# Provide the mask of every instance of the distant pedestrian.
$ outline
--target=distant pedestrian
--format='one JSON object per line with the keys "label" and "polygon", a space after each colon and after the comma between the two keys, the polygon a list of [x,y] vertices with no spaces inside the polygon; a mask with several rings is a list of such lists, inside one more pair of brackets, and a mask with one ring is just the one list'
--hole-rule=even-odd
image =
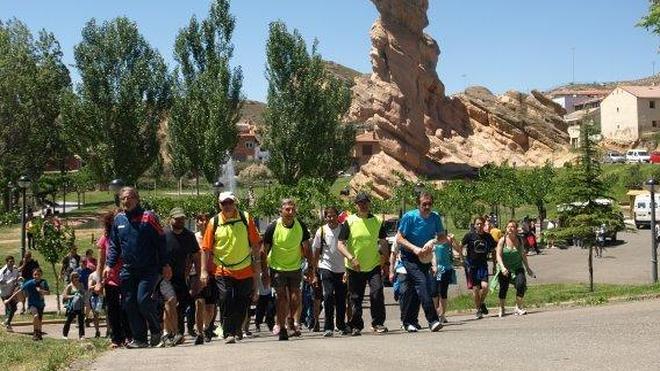
{"label": "distant pedestrian", "polygon": [[601,226],[597,229],[596,234],[596,257],[601,258],[602,258],[602,254],[604,249],[605,241],[606,230],[606,226],[605,224],[601,224]]}
{"label": "distant pedestrian", "polygon": [[[0,269],[0,298],[4,301],[9,299],[16,291],[19,287],[20,270],[15,265],[15,260],[13,256],[7,256],[5,259],[6,264]],[[6,329],[8,331],[12,331],[11,323],[15,313],[17,310],[17,300],[14,299],[5,304],[5,319],[2,324]]]}
{"label": "distant pedestrian", "polygon": [[457,278],[453,263],[453,255],[454,251],[462,258],[461,251],[457,241],[454,240],[454,236],[449,234],[446,242],[436,242],[433,247],[432,274],[430,282],[431,282],[430,288],[435,307],[438,313],[440,322],[444,324],[448,322],[446,315],[447,307],[448,289],[450,284],[457,284]]}
{"label": "distant pedestrian", "polygon": [[47,281],[42,278],[43,274],[41,268],[35,268],[33,272],[32,279],[25,281],[21,287],[20,291],[16,291],[12,296],[4,300],[4,305],[8,305],[13,300],[22,292],[27,297],[28,309],[33,316],[33,340],[38,341],[42,340],[42,323],[45,306],[45,301],[44,296],[50,294],[49,287]]}
{"label": "distant pedestrian", "polygon": [[79,273],[74,271],[70,274],[69,283],[65,288],[61,298],[65,302],[66,314],[66,318],[63,329],[62,335],[64,339],[68,339],[68,335],[71,324],[75,318],[77,318],[78,330],[78,335],[81,340],[85,338],[85,317],[84,313],[85,303],[85,293],[86,291],[81,282]]}
{"label": "distant pedestrian", "polygon": [[523,306],[523,300],[527,287],[525,275],[534,276],[533,272],[530,268],[520,239],[517,235],[518,226],[516,220],[511,220],[507,225],[506,234],[498,243],[496,250],[497,265],[496,276],[498,280],[499,288],[499,292],[498,297],[500,306],[499,317],[505,316],[505,301],[508,289],[510,283],[514,283],[516,290],[516,306],[514,312],[517,315],[523,315],[527,313]]}

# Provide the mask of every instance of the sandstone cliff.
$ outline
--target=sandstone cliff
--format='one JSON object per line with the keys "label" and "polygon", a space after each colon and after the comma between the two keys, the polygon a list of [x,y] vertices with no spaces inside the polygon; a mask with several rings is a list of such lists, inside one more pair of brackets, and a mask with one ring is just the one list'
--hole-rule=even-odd
{"label": "sandstone cliff", "polygon": [[565,124],[561,117],[564,113],[562,108],[536,91],[528,95],[517,92],[509,92],[499,97],[482,87],[473,87],[453,97],[446,97],[444,86],[437,75],[436,68],[440,51],[435,40],[423,32],[428,23],[427,12],[429,0],[372,0],[380,14],[370,31],[372,46],[370,55],[373,71],[371,76],[358,76],[352,89],[354,98],[348,117],[349,121],[364,122],[374,127],[377,135],[380,139],[382,152],[372,157],[351,182],[354,189],[370,183],[375,192],[382,196],[390,195],[390,186],[396,181],[395,172],[400,172],[413,179],[419,175],[440,179],[473,174],[475,168],[489,162],[499,163],[507,161],[522,165],[541,164],[547,160],[556,161],[566,156],[568,141]]}

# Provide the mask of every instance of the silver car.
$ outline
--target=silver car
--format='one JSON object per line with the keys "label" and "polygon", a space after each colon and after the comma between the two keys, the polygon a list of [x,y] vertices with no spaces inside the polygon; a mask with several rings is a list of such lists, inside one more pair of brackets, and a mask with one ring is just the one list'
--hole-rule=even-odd
{"label": "silver car", "polygon": [[604,154],[602,162],[605,163],[623,163],[627,160],[626,159],[625,155],[615,151],[611,151]]}

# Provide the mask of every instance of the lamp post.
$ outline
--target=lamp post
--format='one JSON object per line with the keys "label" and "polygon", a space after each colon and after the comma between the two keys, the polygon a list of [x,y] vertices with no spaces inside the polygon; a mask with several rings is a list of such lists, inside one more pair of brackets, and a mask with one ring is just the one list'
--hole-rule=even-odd
{"label": "lamp post", "polygon": [[26,191],[31,185],[31,180],[28,176],[24,175],[19,178],[17,182],[22,191],[22,204],[21,227],[21,258],[23,258],[25,254],[26,250]]}
{"label": "lamp post", "polygon": [[213,187],[214,193],[216,197],[217,198],[224,187],[224,183],[222,182],[218,179],[217,181],[213,183]]}
{"label": "lamp post", "polygon": [[112,180],[109,185],[109,190],[113,192],[114,194],[114,202],[116,207],[119,207],[119,192],[123,186],[124,185],[123,181],[119,178],[115,178],[117,179]]}
{"label": "lamp post", "polygon": [[645,187],[649,190],[650,194],[651,223],[650,227],[651,233],[651,253],[652,275],[652,279],[654,283],[658,282],[657,250],[656,229],[656,213],[655,192],[655,185],[657,184],[655,179],[652,178],[645,182]]}

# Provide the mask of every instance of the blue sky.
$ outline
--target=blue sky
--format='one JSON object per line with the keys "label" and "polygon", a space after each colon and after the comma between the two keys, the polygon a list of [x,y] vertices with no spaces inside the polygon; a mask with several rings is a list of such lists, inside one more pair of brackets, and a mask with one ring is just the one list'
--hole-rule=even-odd
{"label": "blue sky", "polygon": [[[506,0],[430,0],[428,33],[440,43],[441,55],[437,70],[449,93],[460,91],[467,85],[483,85],[497,93],[512,89],[527,91],[531,89],[546,89],[571,81],[573,47],[575,55],[575,80],[579,82],[608,81],[639,78],[651,75],[654,61],[658,61],[659,38],[634,25],[647,10],[648,0],[556,0],[552,1]],[[234,65],[241,65],[244,73],[244,93],[250,99],[265,101],[266,81],[264,76],[265,56],[268,23],[278,19],[299,30],[310,43],[315,37],[320,41],[319,49],[323,57],[363,72],[371,72],[368,54],[370,47],[369,30],[378,14],[369,0],[234,0],[231,5],[237,24],[234,40],[235,50]],[[203,18],[211,0],[164,1],[146,0],[61,0],[57,1],[17,0],[0,0],[0,20],[15,17],[26,23],[34,31],[43,28],[54,33],[61,43],[66,64],[73,64],[73,46],[80,41],[80,30],[89,19],[105,20],[124,15],[137,22],[142,33],[151,44],[158,49],[172,68],[172,46],[177,30],[185,25],[193,14]],[[71,67],[74,82],[78,78],[75,68]],[[660,71],[660,62],[655,70]]]}

